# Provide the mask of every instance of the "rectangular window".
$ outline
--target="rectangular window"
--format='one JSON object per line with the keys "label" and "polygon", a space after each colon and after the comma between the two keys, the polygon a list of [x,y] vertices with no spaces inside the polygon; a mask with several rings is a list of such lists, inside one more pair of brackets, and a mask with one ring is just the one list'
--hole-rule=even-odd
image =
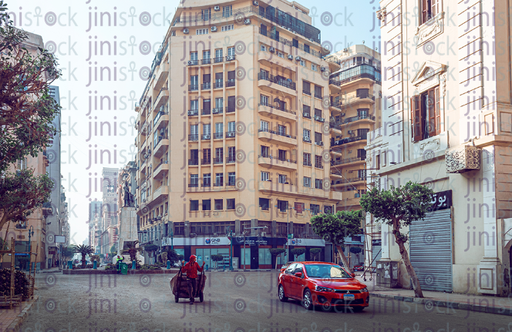
{"label": "rectangular window", "polygon": [[316,155],[315,156],[315,167],[318,168],[323,168],[322,161],[322,156]]}
{"label": "rectangular window", "polygon": [[303,93],[309,95],[311,95],[311,84],[309,82],[303,81]]}
{"label": "rectangular window", "polygon": [[211,185],[211,173],[207,173],[203,174],[203,187],[210,187]]}
{"label": "rectangular window", "polygon": [[230,5],[228,6],[223,6],[223,13],[222,17],[227,18],[232,16],[232,6]]}
{"label": "rectangular window", "polygon": [[195,99],[196,100],[191,100],[190,103],[190,109],[193,110],[198,110],[199,108],[199,100]]}
{"label": "rectangular window", "polygon": [[211,124],[203,124],[203,139],[209,139],[211,135]]}
{"label": "rectangular window", "polygon": [[285,136],[287,135],[286,130],[286,126],[282,125],[278,125],[278,135]]}
{"label": "rectangular window", "polygon": [[261,171],[261,181],[269,181],[270,179],[270,173],[268,172]]}
{"label": "rectangular window", "polygon": [[261,146],[261,156],[267,158],[270,156],[270,148],[267,146]]}
{"label": "rectangular window", "polygon": [[229,163],[231,162],[235,162],[236,148],[234,146],[230,146],[229,148],[228,146],[228,158],[227,162]]}
{"label": "rectangular window", "polygon": [[287,183],[287,176],[282,174],[280,174],[279,173],[278,178],[279,183],[283,184]]}
{"label": "rectangular window", "polygon": [[227,113],[235,112],[236,106],[236,97],[234,96],[228,96],[228,106]]}
{"label": "rectangular window", "polygon": [[311,142],[310,132],[311,131],[307,129],[303,129],[303,140],[306,142]]}
{"label": "rectangular window", "polygon": [[261,44],[260,49],[261,51],[265,51],[266,53],[267,49],[266,45]]}
{"label": "rectangular window", "polygon": [[210,29],[204,28],[206,29],[196,29],[196,35],[203,35],[208,34],[209,30]]}
{"label": "rectangular window", "polygon": [[311,166],[312,165],[311,162],[311,154],[309,153],[303,153],[303,165],[307,166]]}
{"label": "rectangular window", "polygon": [[224,31],[229,31],[234,29],[234,25],[232,24],[228,25],[225,25],[221,27],[221,31],[226,32]]}
{"label": "rectangular window", "polygon": [[191,200],[190,203],[190,211],[198,211],[199,209],[199,200]]}
{"label": "rectangular window", "polygon": [[211,209],[211,200],[209,199],[207,200],[203,200],[202,203],[202,210],[205,211],[210,211]]}
{"label": "rectangular window", "polygon": [[215,210],[223,210],[223,199],[216,199],[215,198],[214,203]]}
{"label": "rectangular window", "polygon": [[322,87],[317,85],[315,85],[315,97],[321,99],[322,99]]}
{"label": "rectangular window", "polygon": [[263,36],[267,36],[267,26],[263,24],[261,24],[260,29],[260,34],[265,35]]}
{"label": "rectangular window", "polygon": [[368,118],[369,114],[369,109],[357,109],[357,113],[359,118],[361,119],[365,119]]}
{"label": "rectangular window", "polygon": [[300,214],[303,213],[305,205],[304,203],[299,202],[295,202],[294,204],[294,208],[296,212],[296,213]]}
{"label": "rectangular window", "polygon": [[270,200],[265,198],[259,198],[259,207],[263,210],[269,210],[270,204]]}
{"label": "rectangular window", "polygon": [[203,59],[210,59],[210,52],[209,50],[205,50],[204,52],[203,50]]}
{"label": "rectangular window", "polygon": [[196,124],[194,125],[190,125],[190,140],[195,141],[199,140],[198,139],[198,125]]}
{"label": "rectangular window", "polygon": [[311,64],[311,69],[314,71],[318,71],[318,66],[315,64]]}
{"label": "rectangular window", "polygon": [[320,213],[320,206],[316,204],[310,204],[310,210],[313,215],[316,215]]}
{"label": "rectangular window", "polygon": [[207,21],[210,20],[211,16],[211,9],[209,8],[207,9],[202,9],[201,12],[201,17],[203,21]]}
{"label": "rectangular window", "polygon": [[220,148],[215,148],[215,163],[222,163],[223,157],[223,149],[222,147]]}
{"label": "rectangular window", "polygon": [[363,180],[366,180],[366,170],[364,169],[362,170],[358,170],[358,177]]}
{"label": "rectangular window", "polygon": [[311,187],[311,178],[309,177],[304,177],[303,179],[303,183],[304,187]]}
{"label": "rectangular window", "polygon": [[303,117],[307,118],[311,118],[311,107],[307,105],[303,105]]}
{"label": "rectangular window", "polygon": [[235,199],[227,199],[226,201],[227,205],[226,203],[226,208],[229,210],[234,210],[235,208]]}
{"label": "rectangular window", "polygon": [[203,99],[203,113],[204,115],[206,111],[206,114],[210,114],[211,110],[211,100],[209,99]]}
{"label": "rectangular window", "polygon": [[358,129],[357,132],[357,136],[363,139],[367,139],[367,135],[369,131],[369,129]]}
{"label": "rectangular window", "polygon": [[315,188],[318,189],[323,189],[322,182],[323,184],[322,179],[315,179]]}
{"label": "rectangular window", "polygon": [[280,161],[284,161],[288,160],[286,158],[286,150],[283,150],[279,149],[278,152],[278,158]]}
{"label": "rectangular window", "polygon": [[440,4],[441,0],[420,0],[421,5],[420,9],[421,13],[420,17],[421,19],[420,25],[425,23],[435,16],[439,13],[440,13]]}
{"label": "rectangular window", "polygon": [[223,109],[224,105],[223,107],[223,102],[224,98],[220,97],[221,98],[215,98],[215,105],[216,109]]}
{"label": "rectangular window", "polygon": [[331,206],[324,206],[324,213],[327,214],[332,214],[333,210],[333,207]]}
{"label": "rectangular window", "polygon": [[263,132],[268,132],[269,130],[269,122],[261,120],[260,121],[260,131]]}
{"label": "rectangular window", "polygon": [[315,144],[320,145],[318,146],[323,146],[322,133],[315,132]]}
{"label": "rectangular window", "polygon": [[199,184],[198,178],[198,174],[191,174],[190,177],[190,187],[198,187],[198,182]]}
{"label": "rectangular window", "polygon": [[235,172],[229,172],[228,175],[228,184],[226,185],[231,186],[235,186],[236,180],[236,176]]}
{"label": "rectangular window", "polygon": [[306,44],[304,44],[304,50],[306,53],[310,53],[310,46]]}
{"label": "rectangular window", "polygon": [[269,106],[270,105],[269,102],[269,97],[265,95],[261,94],[263,95],[260,95],[260,104],[265,106]]}
{"label": "rectangular window", "polygon": [[356,96],[359,98],[369,98],[369,89],[357,89],[356,92]]}
{"label": "rectangular window", "polygon": [[284,201],[278,200],[277,202],[277,206],[280,212],[287,212],[288,205],[288,201]]}
{"label": "rectangular window", "polygon": [[441,131],[440,122],[441,124],[440,113],[440,105],[439,86],[437,86],[411,98],[411,120],[413,128],[413,141],[417,142],[417,141],[438,135]]}
{"label": "rectangular window", "polygon": [[302,58],[299,62],[301,66],[306,67],[306,60],[305,62]]}
{"label": "rectangular window", "polygon": [[232,121],[230,122],[228,122],[228,133],[233,133],[234,135],[235,131],[236,122]]}
{"label": "rectangular window", "polygon": [[231,57],[235,56],[235,48],[233,47],[228,47],[228,56],[232,56]]}
{"label": "rectangular window", "polygon": [[215,52],[215,56],[216,60],[218,59],[222,59],[219,61],[222,61],[223,55],[223,50],[221,47],[220,49],[216,49]]}
{"label": "rectangular window", "polygon": [[221,122],[217,123],[215,123],[215,138],[220,139],[218,138],[223,138],[223,123]]}
{"label": "rectangular window", "polygon": [[208,147],[207,149],[203,149],[203,157],[202,164],[210,164],[211,160],[211,151]]}
{"label": "rectangular window", "polygon": [[198,59],[198,53],[197,51],[195,52],[191,52],[190,55],[190,59],[193,61],[197,61]]}
{"label": "rectangular window", "polygon": [[224,185],[223,178],[223,173],[216,173],[215,184],[215,186],[220,187]]}

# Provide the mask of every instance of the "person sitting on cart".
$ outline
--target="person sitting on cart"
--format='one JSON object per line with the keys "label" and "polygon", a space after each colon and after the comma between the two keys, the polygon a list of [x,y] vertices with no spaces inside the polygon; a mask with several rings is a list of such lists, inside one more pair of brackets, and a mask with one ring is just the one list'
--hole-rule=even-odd
{"label": "person sitting on cart", "polygon": [[194,302],[194,295],[196,294],[198,286],[197,283],[197,276],[198,278],[197,271],[198,271],[202,272],[205,264],[205,262],[203,262],[202,266],[198,266],[200,265],[196,262],[196,258],[195,254],[190,256],[190,261],[184,265],[181,269],[182,269],[182,272],[186,272],[189,280],[189,285],[188,283],[189,290],[190,302],[191,306]]}

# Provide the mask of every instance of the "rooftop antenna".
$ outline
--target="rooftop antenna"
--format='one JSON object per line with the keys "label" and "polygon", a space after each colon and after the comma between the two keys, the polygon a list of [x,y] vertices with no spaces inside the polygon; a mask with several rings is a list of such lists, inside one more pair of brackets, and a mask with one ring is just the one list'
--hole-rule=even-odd
{"label": "rooftop antenna", "polygon": [[364,46],[365,42],[365,41],[363,40],[362,42]]}

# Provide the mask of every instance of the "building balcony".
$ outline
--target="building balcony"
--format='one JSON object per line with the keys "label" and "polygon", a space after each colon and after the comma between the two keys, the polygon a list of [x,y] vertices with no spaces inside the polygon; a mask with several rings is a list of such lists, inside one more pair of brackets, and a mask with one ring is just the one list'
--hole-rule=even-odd
{"label": "building balcony", "polygon": [[331,191],[330,194],[330,199],[341,201],[343,198],[342,192],[335,191]]}
{"label": "building balcony", "polygon": [[213,61],[215,62],[213,63],[220,63],[224,61],[224,57],[215,57]]}
{"label": "building balcony", "polygon": [[205,134],[201,135],[201,140],[210,140],[211,138],[211,134]]}
{"label": "building balcony", "polygon": [[223,133],[221,132],[219,133],[214,133],[214,139],[223,139]]}
{"label": "building balcony", "polygon": [[199,65],[199,60],[189,60],[188,62],[188,66],[194,66]]}
{"label": "building balcony", "polygon": [[168,101],[169,97],[169,90],[166,88],[162,88],[164,89],[161,89],[155,101],[154,105],[154,109],[158,109]]}
{"label": "building balcony", "polygon": [[199,135],[197,134],[190,134],[189,137],[189,141],[198,141],[199,139]]}
{"label": "building balcony", "polygon": [[201,89],[204,90],[210,90],[211,88],[211,82],[206,82],[202,84]]}
{"label": "building balcony", "polygon": [[227,132],[226,133],[226,138],[235,138],[236,134],[236,132],[234,131],[229,131]]}
{"label": "building balcony", "polygon": [[287,135],[289,134],[279,133],[278,132],[271,130],[265,130],[259,129],[258,134],[258,138],[263,140],[266,141],[270,141],[272,140],[283,144],[295,146],[297,145],[297,140],[295,136]]}
{"label": "building balcony", "polygon": [[375,116],[366,115],[362,115],[360,116],[356,116],[348,118],[345,118],[342,124],[340,125],[342,126],[346,124],[358,121],[365,120],[369,122],[375,122]]}
{"label": "building balcony", "polygon": [[199,162],[199,159],[189,159],[188,161],[188,165],[191,166],[198,166]]}
{"label": "building balcony", "polygon": [[203,158],[201,161],[201,165],[210,165],[211,163],[211,159],[209,158]]}
{"label": "building balcony", "polygon": [[155,76],[156,78],[155,85],[155,89],[160,89],[165,81],[167,80],[169,73],[169,64],[166,62],[162,62],[159,67],[157,71]]}
{"label": "building balcony", "polygon": [[285,69],[290,70],[295,72],[296,71],[296,67],[294,63],[289,60],[288,59],[279,57],[275,52],[259,52],[258,55],[258,62],[262,64],[270,67],[277,66],[281,67]]}
{"label": "building balcony", "polygon": [[199,112],[199,110],[197,109],[193,109],[195,110],[188,110],[187,114],[189,115],[187,116],[198,116]]}
{"label": "building balcony", "polygon": [[157,158],[162,156],[164,152],[166,152],[168,149],[169,145],[169,141],[168,137],[163,137],[159,136],[158,140],[155,142],[154,147],[154,156],[157,157]]}
{"label": "building balcony", "polygon": [[[342,177],[342,178],[337,180],[333,180],[331,183],[331,187],[342,187],[348,185],[349,185],[353,186],[362,184],[366,185],[366,177],[360,177],[346,178]],[[340,174],[335,174],[332,172],[337,172],[332,170],[331,169],[331,174],[335,175],[339,175]]]}
{"label": "building balcony", "polygon": [[209,58],[205,59],[202,59],[201,62],[202,65],[207,65],[211,64],[211,59]]}
{"label": "building balcony", "polygon": [[149,204],[153,207],[165,201],[167,198],[169,194],[169,187],[165,185],[162,185],[152,193],[152,200]]}
{"label": "building balcony", "polygon": [[333,140],[331,143],[331,148],[334,148],[340,146],[349,144],[354,142],[363,141],[363,140],[366,141],[367,139],[367,137],[357,136],[355,137],[350,137],[337,140]]}
{"label": "building balcony", "polygon": [[341,123],[332,122],[331,121],[329,125],[331,133],[335,134],[337,136],[341,136],[342,134],[341,127]]}
{"label": "building balcony", "polygon": [[269,116],[273,115],[278,117],[284,119],[295,121],[296,119],[296,113],[292,111],[285,109],[282,107],[275,107],[271,105],[263,104],[260,103],[258,108],[258,112],[263,115]]}
{"label": "building balcony", "polygon": [[224,112],[224,108],[222,107],[218,107],[220,108],[213,108],[212,110],[212,114],[222,114]]}
{"label": "building balcony", "polygon": [[235,87],[236,81],[235,79],[228,79],[226,82],[226,86],[227,88],[231,87]]}
{"label": "building balcony", "polygon": [[154,179],[158,180],[162,178],[167,174],[168,174],[169,169],[169,165],[167,161],[163,161],[163,162],[159,164],[153,173],[153,175]]}
{"label": "building balcony", "polygon": [[154,119],[154,128],[158,130],[159,129],[167,126],[167,125],[169,121],[169,117],[168,113],[163,111],[159,111]]}
{"label": "building balcony", "polygon": [[271,156],[261,156],[261,154],[258,158],[258,164],[263,167],[281,169],[286,171],[297,170],[297,162],[293,160],[287,159],[281,159]]}
{"label": "building balcony", "polygon": [[355,158],[350,158],[343,160],[332,160],[331,163],[331,168],[344,165],[345,166],[351,164],[355,164],[365,162],[365,157],[353,157]]}
{"label": "building balcony", "polygon": [[199,85],[189,85],[189,91],[198,91],[199,89]]}
{"label": "building balcony", "polygon": [[234,156],[230,156],[226,157],[226,163],[228,164],[237,162],[236,161],[236,157]]}
{"label": "building balcony", "polygon": [[355,106],[364,103],[374,104],[375,102],[375,96],[373,95],[367,95],[369,96],[357,97],[353,97],[346,101],[341,105],[341,110],[348,109],[352,109],[356,110],[360,106]]}
{"label": "building balcony", "polygon": [[258,76],[258,87],[265,91],[271,93],[276,90],[290,95],[292,96],[296,96],[296,83],[290,79],[286,79],[281,77],[276,77],[272,75],[259,73]]}
{"label": "building balcony", "polygon": [[277,192],[287,194],[297,194],[297,187],[291,184],[288,184],[274,183],[271,181],[259,181],[258,189],[263,192]]}
{"label": "building balcony", "polygon": [[223,158],[221,157],[215,157],[213,160],[213,164],[223,164]]}
{"label": "building balcony", "polygon": [[224,84],[222,80],[217,80],[216,82],[215,80],[214,89],[219,89],[223,88]]}
{"label": "building balcony", "polygon": [[201,113],[203,115],[209,115],[211,114],[211,110],[209,109],[203,109]]}

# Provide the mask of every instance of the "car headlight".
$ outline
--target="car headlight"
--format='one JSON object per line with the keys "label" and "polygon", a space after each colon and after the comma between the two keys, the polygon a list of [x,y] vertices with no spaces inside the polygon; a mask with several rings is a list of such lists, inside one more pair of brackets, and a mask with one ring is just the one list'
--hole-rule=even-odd
{"label": "car headlight", "polygon": [[364,288],[359,291],[362,293],[367,293],[368,291],[367,287]]}
{"label": "car headlight", "polygon": [[324,287],[316,285],[315,287],[315,291],[322,292],[333,292],[334,290],[332,288]]}

